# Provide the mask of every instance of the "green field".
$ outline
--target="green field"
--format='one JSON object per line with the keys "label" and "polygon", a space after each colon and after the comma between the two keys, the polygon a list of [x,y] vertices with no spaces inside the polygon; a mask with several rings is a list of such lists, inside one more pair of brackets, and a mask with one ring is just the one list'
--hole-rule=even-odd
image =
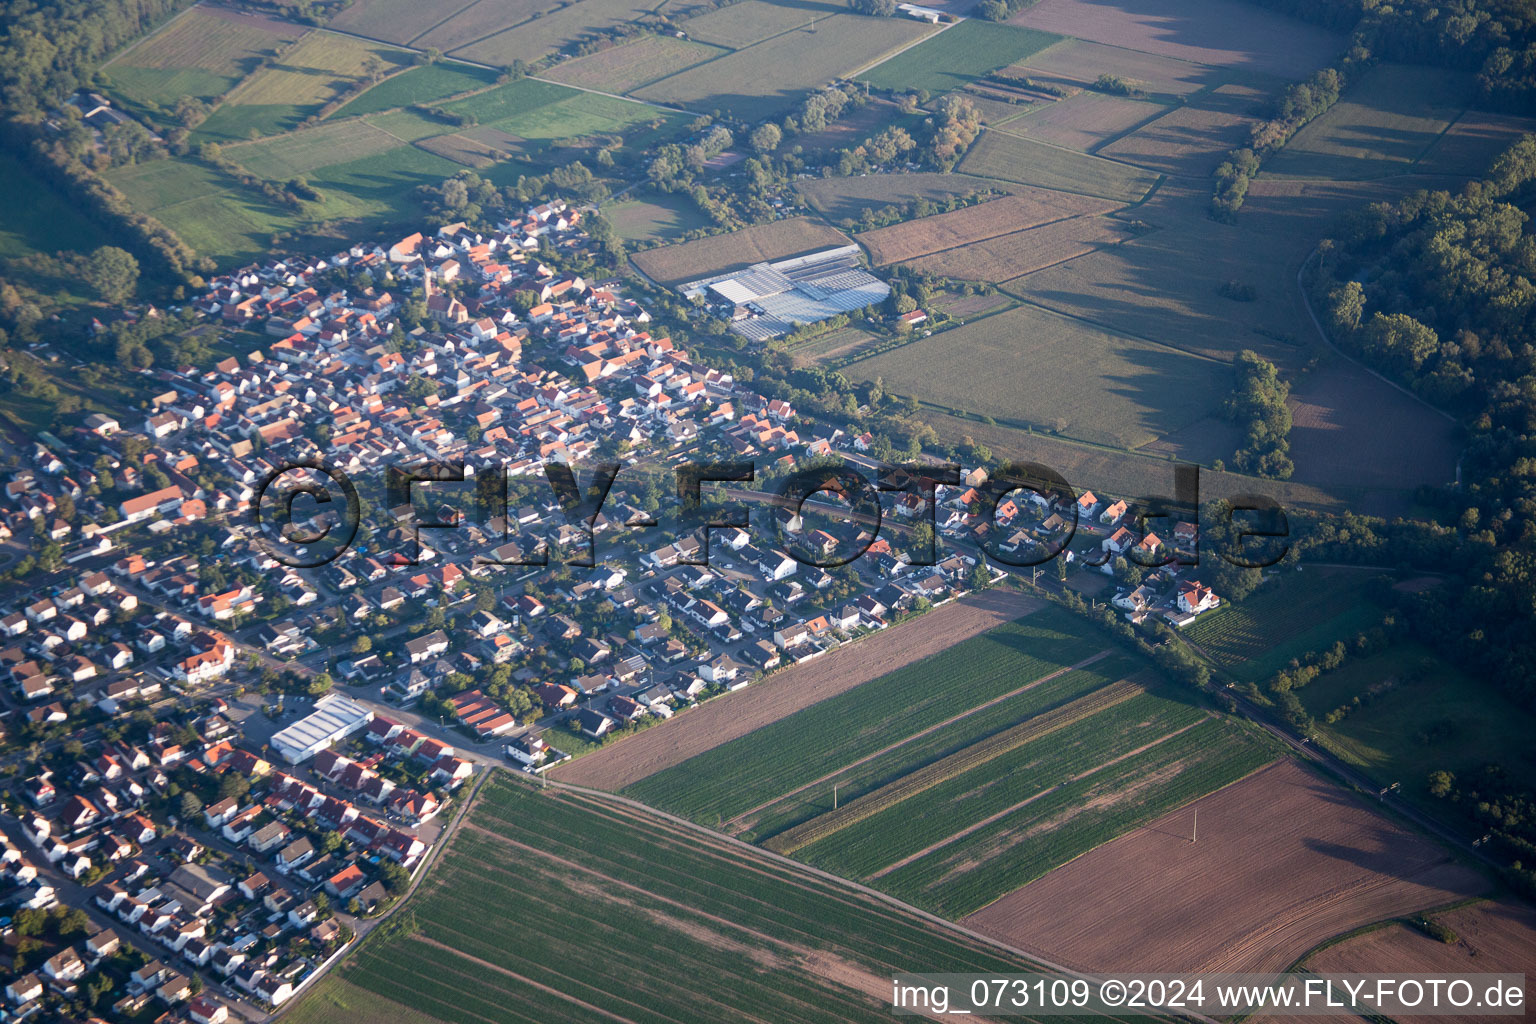
{"label": "green field", "polygon": [[303,216],[276,206],[219,171],[188,161],[164,161],[115,169],[108,176],[136,208],[161,220],[196,250],[223,262],[252,258],[268,249],[274,233],[291,229],[306,220],[350,220],[358,230],[374,230],[406,223],[420,213],[410,192],[420,184],[434,184],[462,169],[458,164],[411,146],[399,145],[392,149],[309,170],[305,177],[324,195],[321,204],[307,204]]}
{"label": "green field", "polygon": [[1167,812],[1235,781],[1275,759],[1276,745],[1240,723],[1216,718],[1199,721],[1199,710],[1148,694],[1048,738],[909,800],[801,852],[806,862],[852,877],[866,876],[913,857],[872,882],[887,893],[947,917],[958,918],[974,912],[1066,862]]}
{"label": "green field", "polygon": [[1059,41],[1062,37],[1050,33],[1007,25],[968,19],[955,24],[858,77],[875,88],[896,91],[925,90],[934,96],[957,89],[991,72],[1023,60]]}
{"label": "green field", "polygon": [[932,27],[908,20],[873,18],[850,14],[838,14],[817,20],[813,31],[809,26],[773,36],[737,52],[662,79],[636,91],[638,98],[679,105],[698,112],[723,111],[749,121],[775,116],[801,100],[807,93],[841,76],[850,75],[927,34]]}
{"label": "green field", "polygon": [[193,137],[200,141],[228,142],[292,130],[309,117],[318,114],[325,104],[341,96],[363,76],[365,60],[378,56],[390,70],[408,66],[412,59],[408,53],[383,44],[371,43],[334,33],[316,31],[306,36],[300,44],[269,67],[252,74],[224,98],[223,102],[198,128]]}
{"label": "green field", "polygon": [[222,260],[251,258],[268,249],[272,234],[290,226],[290,213],[275,206],[221,172],[193,163],[173,160],[123,167],[107,173],[108,179],[122,191],[136,209],[156,217],[199,252]]}
{"label": "green field", "polygon": [[[1536,786],[1536,753],[1529,742],[1536,729],[1531,712],[1505,697],[1491,680],[1470,677],[1417,643],[1408,642],[1369,657],[1352,659],[1294,692],[1317,722],[1318,742],[1383,785],[1398,781],[1409,796],[1428,801],[1426,779],[1433,770],[1448,770],[1462,777],[1476,772],[1489,763],[1499,763],[1510,776],[1525,786]],[[1362,702],[1331,726],[1323,720],[1333,709],[1349,706],[1355,697]]]}
{"label": "green field", "polygon": [[1382,63],[1367,70],[1329,110],[1303,127],[1284,148],[1265,160],[1265,175],[1354,180],[1413,172],[1413,164],[1428,152],[1471,100],[1472,81],[1469,73]]}
{"label": "green field", "polygon": [[[586,156],[600,139],[617,135],[638,148],[676,131],[686,120],[645,105],[527,78],[453,102],[452,109],[475,115],[478,126],[459,129],[445,120],[406,109],[391,109],[243,142],[225,143],[224,154],[260,178],[281,182],[302,175],[323,195],[321,201],[306,203],[301,212],[279,207],[220,172],[185,159],[114,169],[108,176],[138,209],[162,220],[196,250],[221,261],[247,259],[268,249],[273,234],[319,222],[335,222],[336,230],[371,232],[406,225],[421,213],[412,193],[419,185],[434,185],[469,166],[498,185]],[[422,72],[434,73],[426,83],[447,89],[486,84],[478,75],[440,64],[410,71],[377,87],[382,90]],[[233,118],[264,117],[280,108],[231,104],[219,109]],[[403,90],[378,102],[393,107]],[[279,129],[289,122],[280,117],[268,125]],[[282,107],[290,121],[296,107]],[[425,88],[420,78],[411,89]],[[375,96],[370,90],[357,103]]]}
{"label": "green field", "polygon": [[399,138],[360,119],[319,125],[315,128],[243,145],[227,147],[226,156],[256,175],[271,180],[285,180],[298,175],[306,175],[319,167],[382,153],[403,145]]}
{"label": "green field", "polygon": [[309,29],[274,19],[238,16],[227,10],[193,7],[171,21],[164,28],[135,45],[104,67],[110,90],[137,109],[172,108],[181,97],[192,96],[212,101],[226,94],[280,47],[301,38]]}
{"label": "green field", "polygon": [[11,154],[0,152],[0,179],[7,183],[9,198],[0,215],[0,257],[13,257],[36,251],[49,253],[67,250],[85,251],[113,242],[113,236],[94,225],[83,216],[76,205],[68,201]]}
{"label": "green field", "polygon": [[1133,449],[1211,414],[1230,385],[1230,368],[1224,364],[1114,333],[1031,306],[1025,306],[982,318],[849,365],[843,372],[851,379],[868,382],[881,377],[888,393],[913,396],[936,407],[992,417],[1001,424],[1047,431],[1093,443]]}
{"label": "green field", "polygon": [[[1067,613],[1049,607],[970,639],[943,652],[897,670],[640,781],[624,791],[626,795],[713,826],[740,815],[945,720],[1095,654],[1106,646],[1098,636],[1086,635]],[[864,766],[876,774],[854,773],[852,785],[870,788],[874,779],[932,757],[932,751],[945,745],[943,737],[932,734],[922,743]],[[1023,709],[1055,703],[1097,680],[1097,665],[1080,676],[1005,703]],[[805,799],[812,801],[830,796],[830,781]],[[996,716],[1008,713],[989,710],[982,721],[996,727]],[[956,724],[958,736],[977,723]]]}
{"label": "green field", "polygon": [[622,135],[632,145],[646,145],[686,123],[683,117],[639,103],[586,92],[542,80],[523,79],[447,105],[447,111],[473,115],[482,128],[495,128],[525,140],[524,154],[532,159],[539,156],[549,143],[557,140],[576,141],[599,135]]}
{"label": "green field", "polygon": [[965,173],[1121,201],[1129,203],[1142,199],[1159,179],[1156,174],[1107,160],[1028,140],[996,130],[987,130],[975,141],[958,168]]}
{"label": "green field", "polygon": [[605,204],[600,211],[621,237],[628,241],[673,240],[685,232],[710,225],[711,220],[687,195],[658,193],[634,198],[627,198],[617,203]]}
{"label": "green field", "polygon": [[431,65],[410,69],[387,79],[341,107],[332,117],[344,117],[369,114],[419,103],[432,103],[448,97],[494,85],[498,73],[488,69],[450,61],[440,61]]}
{"label": "green field", "polygon": [[1231,603],[1202,615],[1181,634],[1239,680],[1254,682],[1264,680],[1285,666],[1291,659],[1322,648],[1380,622],[1380,612],[1364,595],[1369,573],[1314,570],[1297,575],[1294,571],[1270,580],[1241,603]]}
{"label": "green field", "polygon": [[1019,972],[1029,963],[832,881],[637,812],[591,799],[536,790],[499,774],[488,782],[444,858],[415,897],[286,1014],[296,1024],[348,1024],[381,1021],[523,1024],[620,1019],[638,1024],[754,1019],[766,1021],[889,1021],[888,978],[901,970]]}

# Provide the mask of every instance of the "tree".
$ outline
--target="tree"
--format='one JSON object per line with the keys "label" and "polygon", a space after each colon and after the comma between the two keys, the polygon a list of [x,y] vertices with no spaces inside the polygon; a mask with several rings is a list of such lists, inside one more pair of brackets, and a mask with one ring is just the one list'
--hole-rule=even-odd
{"label": "tree", "polygon": [[90,925],[90,919],[84,910],[78,907],[73,907],[65,911],[59,918],[58,931],[60,938],[68,940],[76,936],[85,935]]}
{"label": "tree", "polygon": [[400,894],[410,885],[410,874],[399,864],[391,860],[386,859],[381,861],[379,877],[386,889],[393,894]]}
{"label": "tree", "polygon": [[104,301],[116,304],[126,302],[133,296],[138,284],[140,269],[137,259],[127,251],[114,246],[102,246],[94,251],[83,263],[82,276]]}
{"label": "tree", "polygon": [[878,17],[893,17],[898,9],[894,0],[853,0],[852,8],[856,13]]}
{"label": "tree", "polygon": [[776,149],[782,141],[782,130],[777,126],[770,123],[759,126],[750,134],[749,141],[753,148],[759,153],[767,153]]}
{"label": "tree", "polygon": [[203,809],[203,803],[197,795],[189,790],[183,793],[178,805],[179,815],[183,822],[193,820]]}

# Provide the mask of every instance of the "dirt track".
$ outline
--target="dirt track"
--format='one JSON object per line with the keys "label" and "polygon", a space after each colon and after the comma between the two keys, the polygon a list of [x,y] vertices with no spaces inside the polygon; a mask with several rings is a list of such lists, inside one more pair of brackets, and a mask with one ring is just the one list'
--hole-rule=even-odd
{"label": "dirt track", "polygon": [[765,725],[1039,608],[1039,602],[1011,590],[995,589],[968,596],[888,630],[814,660],[771,675],[767,679],[678,716],[674,720],[622,740],[554,771],[560,781],[615,791]]}
{"label": "dirt track", "polygon": [[[1452,860],[1444,849],[1382,817],[1344,791],[1285,760],[1094,850],[965,919],[964,925],[1081,970],[1262,972],[1283,970],[1316,943],[1357,926],[1485,891],[1488,884],[1482,876]],[[1190,843],[1194,808],[1199,810],[1198,843]]]}
{"label": "dirt track", "polygon": [[[1429,916],[1453,930],[1458,937],[1456,942],[1443,943],[1414,929],[1399,924],[1367,933],[1321,951],[1306,962],[1307,969],[1319,973],[1414,973],[1432,975],[1459,973],[1520,973],[1526,976],[1526,1006],[1536,985],[1536,913],[1530,906],[1510,901],[1480,903]],[[1474,1011],[1464,1015],[1446,1014],[1438,1017],[1437,1024],[1474,1024],[1489,1018]]]}

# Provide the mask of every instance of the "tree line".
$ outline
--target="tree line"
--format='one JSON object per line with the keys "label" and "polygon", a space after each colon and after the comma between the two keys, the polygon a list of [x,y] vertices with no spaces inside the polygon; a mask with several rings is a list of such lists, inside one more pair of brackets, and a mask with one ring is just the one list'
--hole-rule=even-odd
{"label": "tree line", "polygon": [[1249,0],[1254,4],[1338,31],[1350,31],[1350,51],[1362,57],[1477,71],[1481,103],[1510,113],[1529,113],[1536,98],[1536,8],[1524,0],[1394,0],[1390,4],[1367,0]]}

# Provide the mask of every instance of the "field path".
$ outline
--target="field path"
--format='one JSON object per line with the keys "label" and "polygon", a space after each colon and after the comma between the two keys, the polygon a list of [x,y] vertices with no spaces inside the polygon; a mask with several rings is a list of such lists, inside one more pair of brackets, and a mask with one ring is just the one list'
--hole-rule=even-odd
{"label": "field path", "polygon": [[544,993],[567,1001],[584,1010],[624,1024],[634,1024],[630,1019],[578,999],[566,992],[543,984],[494,963],[471,955],[420,933],[415,933],[411,940],[451,954],[481,968],[503,975]]}
{"label": "field path", "polygon": [[1199,720],[1071,777],[1053,787],[1042,790],[1023,800],[930,845],[868,876],[868,880],[878,879],[954,842],[961,840],[1045,796],[1055,789],[1081,780],[1168,741],[1196,727],[1213,718],[1214,714],[1208,714]]}
{"label": "field path", "polygon": [[550,774],[564,782],[603,789],[618,790],[803,709],[1041,608],[1044,603],[1012,589],[996,588],[969,595],[805,663],[777,672],[745,689],[716,698],[661,725],[630,736],[553,770]]}
{"label": "field path", "polygon": [[843,75],[845,79],[852,80],[897,57],[908,50],[924,42],[937,38],[937,36],[959,24],[958,20],[943,25],[936,31],[918,38],[897,50],[880,57],[866,65]]}
{"label": "field path", "polygon": [[745,811],[726,822],[725,827],[734,834],[740,831],[731,827],[746,818],[771,806],[900,747],[930,734],[940,729],[1052,680],[1068,672],[1082,669],[1112,654],[1107,648],[1074,664],[1057,670],[975,707],[963,711],[921,731],[892,743],[885,747],[781,795]]}
{"label": "field path", "polygon": [[[951,921],[866,885],[762,848],[628,798],[596,789],[551,780],[549,786],[617,808],[623,808],[651,819],[667,823],[684,833],[726,850],[735,850],[743,863],[764,860],[796,873],[807,874],[842,889],[849,890],[930,924],[938,931],[960,936],[970,941],[1020,957],[1037,964],[1045,970],[1073,977],[1082,976],[1080,972],[1015,945],[1003,938],[980,931],[962,922]],[[1206,1024],[1219,1024],[1215,1019],[1192,1011],[1184,1011],[1180,1017]],[[533,785],[530,780],[518,778],[524,785]]]}

